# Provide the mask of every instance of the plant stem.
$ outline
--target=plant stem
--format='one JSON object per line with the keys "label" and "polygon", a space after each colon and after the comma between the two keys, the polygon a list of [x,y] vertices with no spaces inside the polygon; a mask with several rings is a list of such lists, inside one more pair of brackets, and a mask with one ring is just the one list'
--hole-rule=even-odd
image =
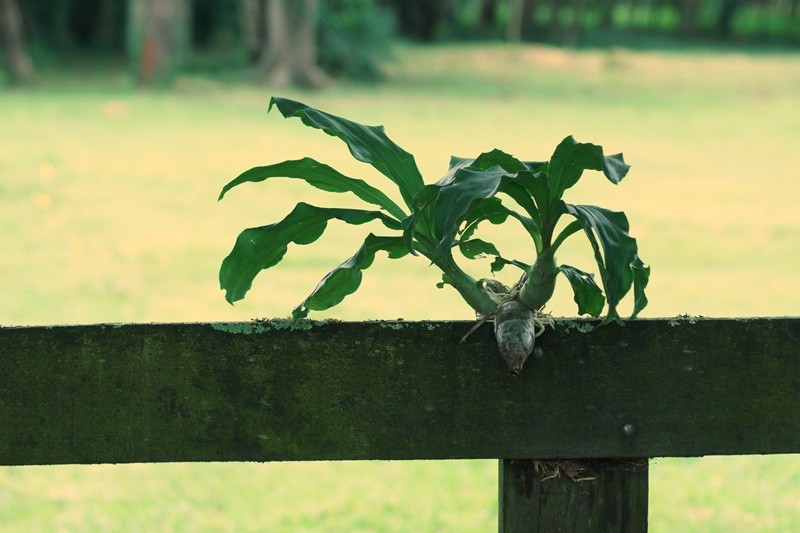
{"label": "plant stem", "polygon": [[452,256],[448,254],[448,256],[434,263],[445,273],[448,278],[447,282],[451,284],[468,304],[479,313],[485,315],[491,315],[496,311],[497,305],[475,279],[461,269],[456,263]]}
{"label": "plant stem", "polygon": [[554,249],[550,247],[546,247],[541,252],[532,266],[524,283],[520,290],[518,298],[521,303],[533,310],[537,310],[543,307],[552,296],[555,288],[556,277],[558,270],[555,262]]}

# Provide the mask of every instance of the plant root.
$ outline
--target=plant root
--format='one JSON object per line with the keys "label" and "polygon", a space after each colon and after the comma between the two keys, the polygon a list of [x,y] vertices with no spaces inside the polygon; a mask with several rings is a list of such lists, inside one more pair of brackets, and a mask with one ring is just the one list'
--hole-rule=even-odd
{"label": "plant root", "polygon": [[581,482],[592,481],[596,479],[595,473],[586,465],[576,461],[564,460],[537,461],[534,461],[534,468],[536,472],[542,474],[541,482],[552,479],[560,478],[562,475],[577,483]]}
{"label": "plant root", "polygon": [[[501,282],[492,279],[484,278],[478,281],[481,286],[486,292],[493,302],[499,306],[511,298],[516,294],[517,286],[511,289]],[[477,313],[478,322],[460,339],[459,344],[464,344],[470,335],[476,331],[481,326],[488,321],[494,318],[495,313],[484,315]]]}
{"label": "plant root", "polygon": [[469,336],[473,333],[481,326],[493,317],[495,315],[487,315],[489,316],[484,316],[480,318],[460,340],[458,344],[464,344],[467,340]]}

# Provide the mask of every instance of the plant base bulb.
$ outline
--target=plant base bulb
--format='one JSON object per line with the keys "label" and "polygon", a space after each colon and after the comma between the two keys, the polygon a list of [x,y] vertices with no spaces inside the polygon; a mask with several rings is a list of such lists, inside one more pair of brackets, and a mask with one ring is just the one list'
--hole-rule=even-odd
{"label": "plant base bulb", "polygon": [[523,365],[533,351],[536,334],[536,324],[535,313],[530,309],[515,299],[502,304],[498,307],[494,321],[495,327],[495,334],[500,353],[507,365],[512,376],[519,375]]}

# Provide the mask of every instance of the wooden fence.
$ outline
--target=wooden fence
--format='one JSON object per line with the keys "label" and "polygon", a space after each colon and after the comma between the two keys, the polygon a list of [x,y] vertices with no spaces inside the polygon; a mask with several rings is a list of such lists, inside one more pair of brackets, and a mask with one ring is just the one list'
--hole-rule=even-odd
{"label": "wooden fence", "polygon": [[800,318],[704,319],[683,318],[639,320],[586,332],[589,322],[563,321],[539,339],[538,357],[529,359],[520,377],[511,379],[498,355],[489,326],[481,327],[463,346],[457,342],[472,324],[467,322],[320,322],[256,321],[249,323],[104,325],[0,328],[0,465],[75,464],[186,461],[292,461],[374,459],[499,459],[499,525],[501,531],[644,531],[647,527],[647,464],[650,457],[790,453],[800,450]]}

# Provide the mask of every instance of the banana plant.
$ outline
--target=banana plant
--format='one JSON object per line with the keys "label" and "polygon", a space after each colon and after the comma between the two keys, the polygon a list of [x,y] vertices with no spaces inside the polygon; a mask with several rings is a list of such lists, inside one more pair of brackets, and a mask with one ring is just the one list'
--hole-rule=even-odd
{"label": "banana plant", "polygon": [[[251,168],[223,186],[219,199],[237,185],[280,177],[300,179],[323,191],[352,194],[373,207],[369,210],[318,207],[301,202],[280,222],[243,230],[220,267],[219,280],[228,302],[233,303],[245,297],[258,273],[281,262],[290,244],[307,245],[321,237],[331,219],[357,225],[379,220],[388,234],[368,234],[356,253],[330,271],[292,312],[294,318],[305,318],[309,312],[330,309],[359,288],[364,270],[371,266],[377,253],[385,251],[392,260],[409,255],[422,256],[443,272],[439,287],[452,286],[478,315],[479,324],[492,319],[499,350],[512,375],[517,375],[533,350],[535,340],[553,320],[543,309],[553,295],[558,275],[563,274],[572,289],[579,314],[598,318],[607,305],[604,323],[622,322],[617,309],[620,300],[633,289],[633,319],[648,304],[645,292],[651,269],[639,258],[636,240],[630,236],[626,214],[595,206],[567,204],[561,197],[580,180],[585,170],[596,170],[617,185],[630,170],[621,154],[605,156],[602,147],[566,137],[546,162],[526,162],[496,148],[471,159],[452,157],[447,173],[437,182],[426,185],[412,155],[390,140],[381,126],[366,126],[284,98],[272,97],[268,109],[276,108],[286,118],[297,117],[307,126],[343,140],[354,158],[373,167],[397,187],[404,205],[399,205],[382,191],[360,179],[349,177],[310,157]],[[523,259],[505,258],[492,243],[474,236],[481,223],[502,224],[513,220],[520,224],[531,238],[531,253]],[[555,253],[568,237],[582,232],[590,242],[602,285],[600,289],[593,274],[556,261]],[[492,278],[474,279],[457,264],[453,251],[468,259],[493,255],[492,274],[510,265],[522,270],[520,278],[512,287]],[[563,216],[573,220],[559,226]]]}

